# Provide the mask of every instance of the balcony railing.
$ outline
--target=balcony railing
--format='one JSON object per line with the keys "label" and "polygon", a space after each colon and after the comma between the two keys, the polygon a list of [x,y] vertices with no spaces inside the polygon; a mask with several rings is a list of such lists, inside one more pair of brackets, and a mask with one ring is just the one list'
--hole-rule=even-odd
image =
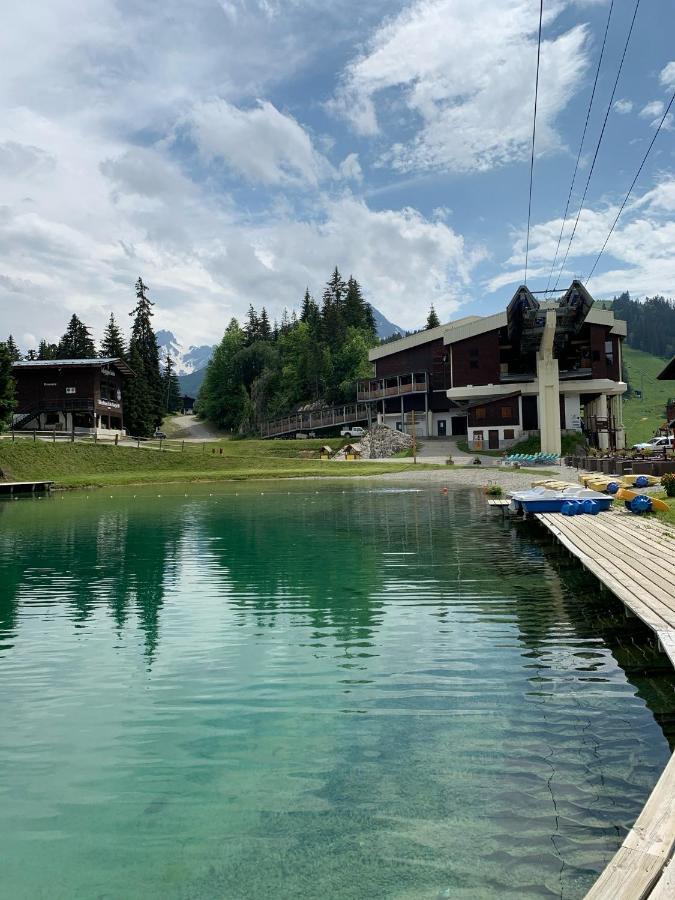
{"label": "balcony railing", "polygon": [[427,393],[429,384],[429,374],[418,372],[401,375],[388,376],[377,379],[371,379],[358,382],[357,389],[357,400],[361,402],[370,401],[413,393]]}

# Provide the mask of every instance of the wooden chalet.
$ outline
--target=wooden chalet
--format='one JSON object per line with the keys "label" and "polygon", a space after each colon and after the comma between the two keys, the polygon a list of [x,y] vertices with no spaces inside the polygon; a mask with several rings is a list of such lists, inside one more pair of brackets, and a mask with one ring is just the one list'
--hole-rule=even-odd
{"label": "wooden chalet", "polygon": [[117,358],[93,358],[95,359],[25,360],[13,363],[12,373],[16,383],[16,407],[13,418],[14,430],[28,429],[96,434],[124,433],[123,410],[123,383],[134,374],[124,360]]}
{"label": "wooden chalet", "polygon": [[539,302],[525,286],[518,288],[506,311],[485,317],[470,316],[381,345],[370,351],[369,357],[374,366],[373,377],[358,383],[357,400],[371,405],[374,419],[403,431],[414,409],[419,436],[465,436],[475,448],[505,449],[533,432],[540,432],[545,452],[559,452],[562,431],[584,432],[595,445],[604,449],[625,446],[621,398],[627,387],[621,380],[621,346],[626,333],[626,323],[615,319],[612,311],[594,306],[593,299],[579,281],[575,281],[559,300]]}

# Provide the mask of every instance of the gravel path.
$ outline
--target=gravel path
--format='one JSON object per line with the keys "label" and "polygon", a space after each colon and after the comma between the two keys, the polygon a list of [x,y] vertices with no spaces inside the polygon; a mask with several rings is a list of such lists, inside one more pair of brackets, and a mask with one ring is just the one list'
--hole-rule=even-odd
{"label": "gravel path", "polygon": [[468,486],[483,487],[491,483],[499,484],[506,490],[529,488],[534,480],[547,477],[578,484],[578,473],[576,469],[563,466],[555,468],[555,476],[549,474],[554,468],[546,468],[542,474],[533,469],[520,470],[504,467],[472,466],[457,466],[439,470],[431,470],[407,471],[403,473],[388,473],[362,477],[366,477],[370,480],[400,481],[438,484],[449,487],[463,487]]}

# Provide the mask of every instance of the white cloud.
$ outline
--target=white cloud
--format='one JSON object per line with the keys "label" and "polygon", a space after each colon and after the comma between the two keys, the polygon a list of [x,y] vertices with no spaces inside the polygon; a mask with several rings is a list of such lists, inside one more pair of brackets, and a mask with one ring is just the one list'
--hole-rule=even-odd
{"label": "white cloud", "polygon": [[613,109],[619,114],[625,115],[633,111],[634,105],[632,101],[625,99],[618,99],[613,105]]}
{"label": "white cloud", "polygon": [[[376,32],[365,55],[347,66],[341,86],[330,107],[349,120],[358,134],[375,136],[389,115],[399,120],[401,107],[408,112],[408,124],[420,129],[412,139],[395,144],[386,158],[398,170],[445,168],[457,170],[485,170],[527,155],[532,125],[533,84],[536,59],[537,23],[529,0],[484,0],[478,7],[474,0],[420,0]],[[538,121],[538,147],[541,152],[560,144],[553,122],[578,87],[585,68],[586,27],[578,26],[542,43]],[[559,2],[550,4],[544,19],[548,27],[565,5]]]}
{"label": "white cloud", "polygon": [[334,173],[326,158],[314,149],[310,136],[295,119],[278,111],[270,102],[261,101],[252,109],[242,110],[221,98],[197,104],[190,115],[194,138],[202,154],[209,158],[221,159],[237,173],[252,181],[274,184],[306,182],[313,185]]}
{"label": "white cloud", "polygon": [[341,163],[339,167],[339,172],[342,178],[354,180],[358,182],[362,181],[363,177],[363,173],[359,161],[357,153],[350,153]]}
{"label": "white cloud", "polygon": [[[675,175],[661,178],[652,189],[631,200],[622,214],[589,286],[594,296],[605,297],[627,290],[639,295],[660,294],[675,296],[675,258],[671,252],[675,238]],[[619,210],[617,202],[593,209],[583,209],[561,283],[567,285],[572,277],[586,278]],[[562,220],[554,219],[536,225],[531,229],[529,250],[533,277],[548,279]],[[506,264],[509,270],[491,279],[488,284],[489,290],[496,290],[506,285],[519,283],[522,278],[522,262],[524,258],[524,235],[518,235],[513,247],[513,254]],[[564,255],[576,215],[576,211],[566,223],[561,246]],[[556,271],[561,267],[559,258]]]}
{"label": "white cloud", "polygon": [[659,100],[654,100],[645,105],[639,112],[639,117],[647,119],[652,119],[655,117],[661,117],[665,108],[663,102]]}
{"label": "white cloud", "polygon": [[675,90],[675,61],[671,61],[664,67],[659,76],[661,85],[670,90]]}

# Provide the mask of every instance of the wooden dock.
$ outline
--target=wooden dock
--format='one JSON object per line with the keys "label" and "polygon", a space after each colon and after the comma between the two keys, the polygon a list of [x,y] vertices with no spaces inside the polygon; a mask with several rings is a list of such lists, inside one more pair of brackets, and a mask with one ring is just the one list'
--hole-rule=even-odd
{"label": "wooden dock", "polygon": [[[594,516],[564,516],[560,514],[539,514],[535,516],[568,550],[636,615],[654,631],[663,650],[675,666],[675,530],[652,519],[642,519],[627,513],[615,511]],[[612,860],[587,895],[586,900],[664,900],[675,897],[675,756],[674,753],[636,822]]]}
{"label": "wooden dock", "polygon": [[10,482],[0,481],[0,496],[5,495],[12,496],[16,494],[24,494],[45,493],[50,491],[54,481],[40,481]]}

